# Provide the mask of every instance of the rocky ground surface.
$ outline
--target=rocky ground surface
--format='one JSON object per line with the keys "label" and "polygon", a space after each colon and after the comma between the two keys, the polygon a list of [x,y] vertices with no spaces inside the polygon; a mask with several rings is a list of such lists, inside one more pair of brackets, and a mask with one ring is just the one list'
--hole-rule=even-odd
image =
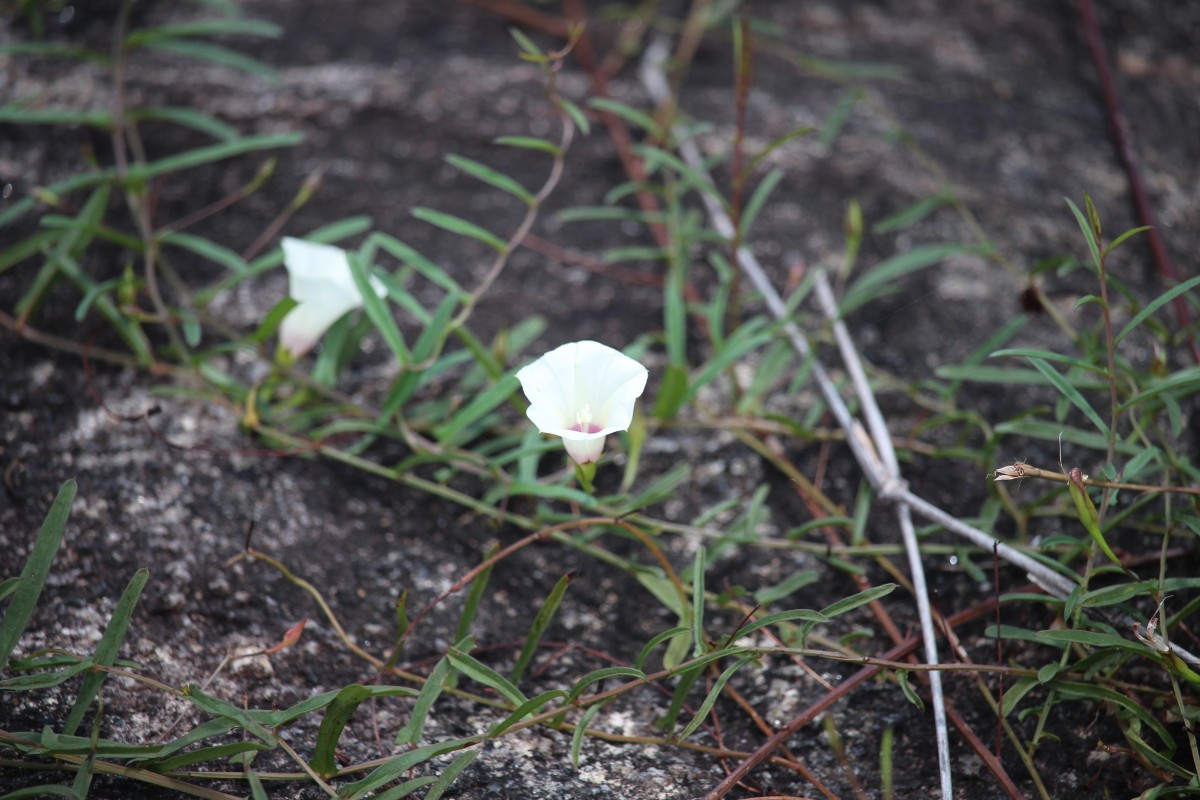
{"label": "rocky ground surface", "polygon": [[[0,452],[6,483],[0,498],[0,577],[17,573],[56,489],[69,477],[80,484],[66,539],[22,651],[53,647],[88,653],[127,581],[140,566],[152,572],[123,654],[169,685],[201,681],[229,654],[262,648],[302,617],[311,618],[299,645],[271,658],[246,659],[215,677],[210,693],[267,709],[373,676],[344,646],[305,593],[261,562],[227,563],[248,537],[319,588],[361,646],[378,652],[391,634],[393,606],[403,590],[423,602],[450,586],[494,544],[519,536],[448,503],[324,460],[263,457],[221,408],[152,393],[170,381],[100,364],[90,382],[78,357],[0,333]],[[940,189],[933,162],[1007,262],[962,257],[906,278],[897,293],[853,316],[853,330],[867,360],[909,381],[961,360],[1018,312],[1029,268],[1047,258],[1086,251],[1062,198],[1091,193],[1110,232],[1136,225],[1126,177],[1115,154],[1073,2],[883,2],[754,4],[805,57],[894,66],[904,78],[872,81],[835,141],[799,138],[769,157],[786,174],[754,231],[752,246],[780,285],[796,267],[839,263],[845,202],[856,197],[871,222]],[[407,212],[417,205],[453,210],[503,232],[519,219],[520,209],[443,163],[446,152],[494,163],[534,187],[544,177],[544,156],[496,149],[495,136],[554,133],[538,69],[518,59],[504,19],[473,4],[251,0],[245,10],[283,25],[284,37],[252,50],[280,73],[275,84],[164,57],[134,65],[130,90],[134,102],[196,106],[248,132],[303,131],[305,142],[282,156],[270,185],[199,231],[241,249],[253,240],[308,175],[324,168],[322,190],[287,225],[293,235],[356,213],[428,254],[469,286],[489,264],[484,248],[417,222]],[[1200,86],[1200,12],[1195,5],[1125,1],[1101,4],[1103,26],[1162,235],[1189,276],[1200,248]],[[682,748],[586,742],[579,770],[570,767],[568,735],[538,728],[496,741],[451,788],[448,798],[670,800],[701,796],[725,775],[720,760]],[[674,619],[640,599],[637,582],[572,550],[542,544],[498,566],[479,620],[484,645],[519,639],[552,583],[566,571],[579,570],[552,636],[627,660]],[[523,250],[514,259],[477,313],[485,337],[535,311],[548,321],[533,351],[583,337],[623,346],[662,326],[661,292]],[[777,499],[764,532],[783,531],[807,518],[769,466],[728,434],[666,430],[647,454],[647,475],[686,459],[698,468],[661,514],[684,521],[723,497],[748,497],[766,482]],[[896,729],[897,797],[929,796],[937,784],[931,724],[888,683],[862,688],[832,713],[848,759],[874,792],[881,731]],[[803,125],[823,126],[848,89],[764,50],[758,53],[747,112],[752,149]],[[1121,739],[1118,731],[1078,708],[1054,719],[1057,738],[1037,753],[1053,798],[1129,794],[1138,768],[1116,755],[1096,757],[1097,741]],[[13,184],[14,197],[77,170],[88,146],[104,153],[104,140],[85,132],[5,128],[0,136],[0,184]],[[701,45],[683,91],[682,112],[713,125],[700,142],[711,153],[727,145],[734,132],[729,45],[719,32]],[[103,106],[112,87],[98,67],[66,68],[0,60],[2,93]],[[600,128],[576,143],[550,209],[598,203],[625,176]],[[105,697],[110,736],[151,741],[189,706],[115,679]],[[185,173],[161,187],[162,218],[181,215],[245,182],[258,163],[245,161]],[[795,668],[778,665],[745,681],[740,690],[776,724],[804,707],[820,688]],[[915,229],[866,237],[864,265],[927,242],[972,240],[962,217],[944,209]],[[726,558],[709,578],[755,588],[819,562],[759,550]],[[564,225],[545,215],[537,235],[594,258],[622,243],[645,244],[644,233],[603,225]],[[223,299],[215,310],[231,325],[248,330],[286,288],[281,269]],[[953,511],[971,513],[987,490],[983,473],[946,479],[942,473],[909,472],[916,486]],[[62,718],[69,693],[4,698],[0,728],[33,731]],[[603,712],[593,724],[618,734],[649,735],[666,701],[648,690]],[[811,770],[843,797],[854,792],[818,724],[791,742]],[[475,733],[495,721],[494,713],[444,697],[426,732],[430,740]],[[53,294],[38,323],[50,333],[79,342],[94,334],[94,322],[74,323],[75,295]],[[946,612],[979,602],[985,590],[945,563],[929,564]],[[958,797],[1004,796],[968,749],[954,746]],[[448,646],[458,604],[430,618],[409,657],[416,669]],[[1145,296],[1160,290],[1147,248],[1135,243],[1114,268]],[[1044,290],[1065,315],[1094,287],[1080,271],[1043,277]],[[49,36],[104,43],[110,19],[79,7],[76,18]],[[835,499],[852,505],[858,481],[845,454],[835,451],[826,484]],[[961,679],[948,686],[985,740],[994,736],[994,719]],[[1004,419],[1028,394],[989,390],[967,399],[984,416]],[[130,414],[157,402],[165,409],[153,424],[186,451],[169,447],[143,424],[116,421],[103,406]],[[1065,348],[1063,337],[1044,314],[1031,322],[1015,344]],[[806,795],[794,774],[771,766],[753,774],[766,793]],[[802,595],[802,606],[817,608],[853,590],[835,574]],[[368,355],[348,391],[374,397],[388,371]],[[648,102],[632,65],[611,86],[614,96],[642,108]],[[569,678],[599,666],[577,651],[554,664],[545,679]],[[7,308],[32,277],[26,268],[0,272],[0,301]],[[589,91],[584,73],[568,61],[558,89],[581,102]],[[376,756],[366,727],[344,741],[348,761]],[[785,448],[804,469],[817,470],[817,446],[792,441]],[[884,394],[900,431],[914,410],[899,394]],[[150,23],[187,13],[171,4],[151,4],[139,22]],[[129,784],[98,778],[92,797],[127,797]],[[0,789],[43,779],[0,765]],[[689,563],[694,542],[663,541],[678,567]],[[726,745],[754,749],[758,735],[735,724]],[[393,731],[404,716],[391,705],[377,717],[381,731]],[[1000,457],[1054,460],[1044,444]],[[804,394],[776,401],[782,413],[803,411]],[[872,540],[897,540],[881,512]],[[613,27],[598,21],[590,33],[603,48]],[[912,620],[905,597],[892,603],[902,623]],[[165,129],[150,150],[180,145]]]}

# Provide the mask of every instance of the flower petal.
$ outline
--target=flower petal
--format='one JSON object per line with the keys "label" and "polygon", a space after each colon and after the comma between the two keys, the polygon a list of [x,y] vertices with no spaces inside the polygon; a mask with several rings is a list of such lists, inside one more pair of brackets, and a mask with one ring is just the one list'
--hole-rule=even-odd
{"label": "flower petal", "polygon": [[636,400],[644,390],[649,372],[639,362],[608,346],[588,340],[561,345],[518,372],[517,376],[530,403],[527,416],[541,432],[563,437],[570,456],[579,463],[586,463],[599,457],[607,434],[627,429],[631,423]]}
{"label": "flower petal", "polygon": [[[295,357],[302,355],[312,348],[329,327],[348,311],[362,306],[363,298],[354,281],[346,252],[337,247],[286,237],[282,241],[284,263],[289,275],[289,294],[298,304],[283,320],[280,327],[280,343]],[[372,275],[370,279],[373,290],[381,297],[386,293],[386,287]]]}
{"label": "flower petal", "polygon": [[597,461],[602,453],[606,437],[599,435],[593,435],[584,440],[564,438],[563,443],[568,455],[578,464],[585,464]]}

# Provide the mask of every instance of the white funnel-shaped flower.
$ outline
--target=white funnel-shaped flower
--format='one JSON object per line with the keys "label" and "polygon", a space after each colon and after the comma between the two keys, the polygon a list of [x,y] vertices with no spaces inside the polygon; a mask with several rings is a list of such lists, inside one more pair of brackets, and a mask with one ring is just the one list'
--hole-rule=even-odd
{"label": "white funnel-shaped flower", "polygon": [[[353,278],[346,252],[337,247],[286,237],[282,241],[284,263],[289,275],[289,296],[298,303],[284,318],[279,328],[280,345],[295,359],[309,351],[334,322],[353,309],[363,307],[363,298]],[[380,297],[387,293],[384,286],[376,277],[370,276],[371,286]]]}
{"label": "white funnel-shaped flower", "polygon": [[635,402],[645,389],[648,372],[639,362],[612,348],[594,341],[585,340],[560,346],[520,370],[517,377],[530,404],[526,415],[541,432],[562,437],[566,451],[580,465],[596,461],[602,452],[607,434],[628,429],[632,421]]}

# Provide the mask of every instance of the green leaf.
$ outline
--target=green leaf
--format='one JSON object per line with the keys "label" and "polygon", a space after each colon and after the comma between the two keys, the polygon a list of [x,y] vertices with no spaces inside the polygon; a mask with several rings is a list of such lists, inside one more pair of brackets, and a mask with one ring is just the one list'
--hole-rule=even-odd
{"label": "green leaf", "polygon": [[823,146],[830,147],[836,140],[857,103],[863,98],[864,94],[860,88],[854,88],[842,94],[833,110],[826,118],[821,128],[819,140]]}
{"label": "green leaf", "polygon": [[68,480],[61,487],[40,529],[32,550],[19,577],[20,583],[13,592],[13,597],[0,623],[0,669],[4,668],[12,652],[30,620],[62,539],[77,487],[75,480]]}
{"label": "green leaf", "polygon": [[810,629],[817,624],[827,622],[829,618],[826,614],[809,609],[793,609],[763,616],[740,628],[736,632],[737,639],[741,639],[760,629],[802,619],[806,624],[806,628]]}
{"label": "green leaf", "polygon": [[20,577],[13,577],[0,581],[0,601],[2,601],[14,592],[20,584]]}
{"label": "green leaf", "polygon": [[415,270],[426,278],[446,291],[462,300],[469,299],[469,294],[447,272],[405,243],[387,234],[376,232],[369,237],[364,245],[375,244]]}
{"label": "green leaf", "polygon": [[1013,686],[1005,689],[1001,708],[1001,715],[1006,718],[1030,691],[1037,687],[1041,684],[1036,677],[1023,677]]}
{"label": "green leaf", "polygon": [[1135,406],[1145,400],[1160,394],[1173,392],[1181,390],[1191,392],[1200,386],[1200,367],[1192,367],[1178,371],[1147,389],[1130,398],[1121,404],[1118,409],[1121,413]]}
{"label": "green leaf", "polygon": [[272,746],[278,746],[278,740],[275,734],[258,720],[253,713],[223,700],[206,694],[195,684],[191,684],[184,690],[184,696],[198,707],[210,714],[233,722],[255,737]]}
{"label": "green leaf", "polygon": [[706,648],[703,627],[705,588],[706,548],[700,544],[695,555],[692,572],[692,602],[690,612],[693,646],[693,656],[698,657],[704,653]]}
{"label": "green leaf", "polygon": [[417,790],[438,782],[438,776],[423,776],[409,780],[383,791],[372,794],[372,800],[409,800]]}
{"label": "green leaf", "polygon": [[589,707],[580,718],[572,734],[570,749],[571,762],[576,770],[579,766],[582,743],[588,726],[591,721],[606,703],[602,702]]}
{"label": "green leaf", "polygon": [[[1091,225],[1076,205],[1068,198],[1064,198],[1077,221],[1083,233],[1093,260],[1093,264],[1099,269],[1100,261],[1100,254],[1098,244]],[[1088,199],[1088,205],[1090,206],[1090,199]]]}
{"label": "green leaf", "polygon": [[690,630],[688,627],[676,626],[661,632],[650,639],[640,652],[638,657],[635,662],[635,666],[639,670],[643,669],[646,661],[655,648],[662,643],[668,640],[680,636],[690,636]]}
{"label": "green leaf", "polygon": [[[460,642],[470,636],[472,624],[484,594],[495,564],[493,562],[478,573],[472,583],[457,625],[455,636],[455,641]],[[485,560],[489,560],[499,552],[499,545],[494,545]]]}
{"label": "green leaf", "polygon": [[[995,384],[1046,386],[1046,380],[1042,373],[1035,370],[974,364],[972,365],[956,365],[940,367],[935,370],[937,377],[947,380]],[[1077,389],[1098,390],[1107,388],[1107,384],[1096,380],[1088,380],[1078,375],[1068,375],[1064,379]]]}
{"label": "green leaf", "polygon": [[448,653],[451,664],[464,675],[481,684],[494,690],[515,706],[519,706],[527,701],[526,697],[508,680],[467,653],[456,648],[451,648]]}
{"label": "green leaf", "polygon": [[128,116],[137,121],[165,121],[203,133],[222,141],[232,141],[241,135],[235,127],[190,107],[153,107],[130,111]]}
{"label": "green leaf", "polygon": [[3,800],[21,800],[43,798],[49,796],[58,796],[70,798],[74,800],[81,800],[80,795],[71,787],[53,784],[47,784],[19,789],[3,794]]}
{"label": "green leaf", "polygon": [[714,683],[702,704],[692,719],[678,735],[677,740],[682,741],[687,739],[703,722],[708,715],[727,682],[741,668],[757,658],[757,654],[744,655],[724,670]]}
{"label": "green leaf", "polygon": [[[565,704],[573,704],[582,696],[587,688],[592,685],[610,678],[619,677],[642,681],[646,680],[646,674],[639,669],[622,666],[614,666],[596,670],[579,679],[564,698]],[[686,629],[672,629],[677,633]]]}
{"label": "green leaf", "polygon": [[246,73],[253,76],[274,81],[277,77],[276,71],[259,60],[226,47],[208,42],[179,39],[165,39],[146,44],[152,49],[171,53],[193,59],[206,61]]}
{"label": "green leaf", "polygon": [[1072,468],[1068,474],[1068,489],[1077,511],[1077,516],[1097,545],[1109,560],[1123,570],[1128,572],[1108,544],[1100,527],[1098,513],[1082,480],[1082,472],[1077,468]]}
{"label": "green leaf", "polygon": [[56,686],[85,671],[91,669],[93,663],[88,659],[61,670],[14,677],[0,681],[0,690],[7,691],[24,691],[44,689]]}
{"label": "green leaf", "polygon": [[245,753],[254,753],[272,750],[273,747],[261,742],[247,740],[205,747],[189,751],[176,756],[155,761],[150,768],[155,772],[162,773],[169,772],[185,768],[196,764],[230,758]]}
{"label": "green leaf", "polygon": [[425,724],[433,704],[444,689],[453,669],[448,658],[444,656],[436,665],[428,677],[412,709],[409,721],[396,735],[395,743],[399,745],[404,744],[415,744],[423,738]]}
{"label": "green leaf", "polygon": [[428,745],[407,751],[388,760],[361,780],[341,787],[338,796],[344,800],[359,800],[367,793],[375,790],[413,768],[437,757],[480,742],[483,737],[473,736]]}
{"label": "green leaf", "polygon": [[763,330],[764,324],[760,317],[743,324],[733,333],[710,361],[689,384],[688,389],[680,404],[685,404],[694,398],[699,389],[713,380],[740,360],[749,353],[778,338],[778,334],[770,330]]}
{"label": "green leaf", "polygon": [[920,710],[924,711],[925,705],[922,699],[916,692],[911,685],[909,680],[910,674],[910,670],[897,670],[897,676],[899,685],[906,699]]}
{"label": "green leaf", "polygon": [[[137,571],[122,594],[97,647],[93,660],[96,665],[110,667],[115,663],[121,645],[125,638],[133,611],[149,576],[149,571],[143,567]],[[82,721],[84,713],[95,699],[108,673],[103,671],[98,671],[85,676],[76,699],[62,728],[62,734],[72,735]]]}
{"label": "green leaf", "polygon": [[591,97],[586,104],[595,109],[615,115],[635,127],[643,130],[650,134],[651,138],[659,140],[664,139],[662,127],[648,114],[614,99],[601,97]]}
{"label": "green leaf", "polygon": [[347,723],[360,704],[371,695],[363,685],[351,684],[340,690],[327,708],[319,729],[312,757],[309,761],[309,766],[323,778],[328,778],[337,773],[339,768],[336,762],[335,754],[338,743]]}
{"label": "green leaf", "polygon": [[22,105],[8,105],[0,106],[0,124],[62,125],[60,126],[83,125],[107,129],[111,127],[111,114],[106,111],[73,108],[51,109],[28,108]]}
{"label": "green leaf", "polygon": [[386,302],[379,297],[369,279],[367,266],[363,262],[359,254],[352,252],[347,252],[348,261],[355,284],[362,296],[364,312],[386,343],[401,366],[408,364],[411,360],[408,348]]}
{"label": "green leaf", "polygon": [[1061,375],[1045,361],[1040,358],[1031,357],[1027,359],[1060,393],[1085,414],[1090,421],[1094,424],[1102,435],[1107,436],[1109,431],[1108,427],[1088,401]]}
{"label": "green leaf", "polygon": [[147,44],[166,40],[204,36],[254,36],[268,38],[279,38],[282,34],[284,29],[275,24],[262,20],[252,19],[231,18],[205,20],[133,30],[122,41],[127,50]]}
{"label": "green leaf", "polygon": [[846,315],[875,299],[898,290],[897,283],[902,277],[916,271],[939,264],[951,256],[960,255],[986,256],[992,252],[991,248],[958,244],[936,244],[916,247],[886,260],[852,283],[843,296],[839,307],[842,314]]}
{"label": "green leaf", "polygon": [[688,376],[687,371],[684,367],[672,364],[666,367],[653,412],[654,417],[660,420],[670,420],[675,416],[682,404],[687,393],[688,383]]}
{"label": "green leaf", "polygon": [[[1073,367],[1103,376],[1107,375],[1107,368],[1047,350],[1024,348],[1007,348],[988,353],[987,358],[997,358],[1010,356],[1040,359],[1047,362],[1054,362],[1063,363]],[[1080,387],[1080,383],[1076,380],[1072,382],[1072,386]],[[1096,384],[1096,386],[1106,386],[1106,384]]]}
{"label": "green leaf", "polygon": [[1043,641],[1058,643],[1076,643],[1094,647],[1108,648],[1113,647],[1143,654],[1147,653],[1147,647],[1141,643],[1111,634],[1096,631],[1069,629],[1062,630],[1045,630],[1036,632],[1036,637]]}
{"label": "green leaf", "polygon": [[79,47],[72,46],[62,42],[37,41],[35,42],[21,42],[0,46],[0,55],[35,55],[59,57],[75,60],[91,61],[103,65],[107,65],[109,60],[106,54]]}
{"label": "green leaf", "polygon": [[586,136],[590,134],[590,123],[586,116],[576,104],[563,98],[556,98],[556,102],[559,108],[567,114],[579,130]]}
{"label": "green leaf", "polygon": [[1085,699],[1105,703],[1111,703],[1152,729],[1166,747],[1168,755],[1173,754],[1176,749],[1175,741],[1167,729],[1155,716],[1145,709],[1137,702],[1118,692],[1091,684],[1068,681],[1056,681],[1051,685],[1063,696],[1074,699]]}
{"label": "green leaf", "polygon": [[632,496],[617,506],[618,516],[640,510],[664,501],[674,496],[679,485],[688,478],[691,473],[691,465],[685,462],[677,464],[657,478],[649,485],[636,495]]}
{"label": "green leaf", "polygon": [[536,653],[539,644],[563,600],[574,573],[570,572],[559,579],[542,605],[532,625],[509,678],[514,685],[519,683],[520,679]]}
{"label": "green leaf", "polygon": [[710,196],[728,213],[729,209],[728,200],[722,196],[706,175],[692,168],[673,153],[660,148],[643,145],[635,145],[632,150],[645,160],[645,168],[648,174],[652,174],[663,167],[668,167],[678,175],[690,187]]}
{"label": "green leaf", "polygon": [[415,207],[410,211],[414,217],[448,231],[474,239],[483,243],[502,253],[507,250],[507,243],[491,232],[475,224],[453,215],[423,207]]}
{"label": "green leaf", "polygon": [[285,297],[276,304],[268,313],[261,324],[250,337],[250,341],[256,344],[261,344],[268,338],[276,333],[284,317],[298,305],[297,301],[289,297]]}
{"label": "green leaf", "polygon": [[448,163],[480,180],[519,198],[527,205],[532,206],[537,202],[535,196],[515,180],[477,161],[451,154],[445,157]]}
{"label": "green leaf", "polygon": [[770,142],[761,150],[754,155],[741,171],[742,180],[747,179],[754,174],[760,164],[772,153],[783,145],[793,140],[816,132],[816,129],[810,126],[805,126],[790,131],[777,137]]}
{"label": "green leaf", "polygon": [[1174,287],[1156,298],[1131,319],[1129,323],[1115,336],[1115,342],[1119,343],[1145,320],[1163,306],[1178,297],[1200,286],[1200,276],[1196,276]]}
{"label": "green leaf", "polygon": [[739,221],[739,236],[742,241],[746,241],[749,237],[749,233],[767,200],[784,176],[784,172],[779,169],[772,169],[758,185],[746,204]]}
{"label": "green leaf", "polygon": [[478,747],[461,753],[445,768],[434,784],[422,800],[439,800],[456,777],[479,756],[481,751]]}
{"label": "green leaf", "polygon": [[[667,711],[655,724],[659,729],[666,731],[669,735],[673,734],[678,718],[686,703],[687,697],[699,678],[704,674],[704,665],[700,664],[689,667],[679,674],[678,682],[672,695],[672,699]],[[705,663],[712,660],[708,659]]]}
{"label": "green leaf", "polygon": [[1152,226],[1141,226],[1124,232],[1115,239],[1103,250],[1103,255],[1106,256],[1112,252],[1120,245],[1130,238],[1136,235],[1152,229]]}
{"label": "green leaf", "polygon": [[[1061,441],[1104,452],[1108,446],[1107,438],[1098,434],[1072,427],[1031,419],[1019,419],[997,424],[994,429],[996,434],[1025,436],[1054,442]],[[1140,451],[1141,446],[1118,441],[1115,448],[1117,453],[1131,457]]]}
{"label": "green leaf", "polygon": [[843,614],[888,595],[896,589],[898,585],[889,583],[863,591],[839,600],[822,609],[820,613],[827,618],[831,618]]}
{"label": "green leaf", "polygon": [[555,156],[561,155],[561,148],[551,142],[539,138],[515,136],[502,136],[494,139],[493,143],[502,145],[545,152]]}
{"label": "green leaf", "polygon": [[519,385],[513,371],[506,374],[490,387],[477,395],[444,424],[435,429],[434,434],[439,441],[447,444],[458,443],[460,435],[470,426],[508,400]]}
{"label": "green leaf", "polygon": [[1056,662],[1052,662],[1045,665],[1038,670],[1037,679],[1040,684],[1045,684],[1053,680],[1062,669],[1062,666]]}
{"label": "green leaf", "polygon": [[955,195],[949,191],[943,191],[923,198],[901,210],[886,217],[873,225],[871,229],[874,234],[886,234],[912,226],[943,206],[951,204],[955,201]]}
{"label": "green leaf", "polygon": [[59,230],[41,230],[26,237],[0,252],[0,274],[12,266],[41,253],[47,247],[57,238],[63,234]]}
{"label": "green leaf", "polygon": [[493,726],[488,732],[488,738],[493,739],[498,737],[511,727],[527,717],[531,716],[544,706],[554,700],[566,697],[566,693],[560,690],[549,690],[521,704],[503,720]]}
{"label": "green leaf", "polygon": [[249,269],[249,265],[239,254],[232,250],[200,236],[179,232],[171,232],[162,236],[160,242],[182,248],[222,265],[237,275],[244,276]]}
{"label": "green leaf", "polygon": [[303,141],[303,134],[288,132],[244,137],[228,142],[222,142],[187,151],[142,165],[132,165],[125,176],[132,181],[143,181],[166,174],[180,171],[231,158],[248,153],[268,149],[296,146]]}
{"label": "green leaf", "polygon": [[807,569],[796,572],[776,585],[760,589],[754,593],[754,598],[757,603],[764,605],[768,605],[789,596],[799,590],[820,580],[821,572],[815,569]]}

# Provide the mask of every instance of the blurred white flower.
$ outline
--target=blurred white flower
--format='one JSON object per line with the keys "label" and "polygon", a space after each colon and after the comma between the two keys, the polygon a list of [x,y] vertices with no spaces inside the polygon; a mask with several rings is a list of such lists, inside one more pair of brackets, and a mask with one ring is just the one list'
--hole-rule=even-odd
{"label": "blurred white flower", "polygon": [[526,415],[541,432],[562,437],[566,451],[580,465],[596,462],[602,452],[607,434],[628,429],[632,421],[635,402],[645,389],[648,372],[639,362],[608,346],[586,340],[560,346],[520,370],[517,377],[530,404]]}
{"label": "blurred white flower", "polygon": [[[363,307],[363,298],[353,279],[346,252],[337,247],[286,237],[282,241],[284,263],[289,275],[289,296],[298,303],[284,318],[279,328],[280,345],[295,359],[309,351],[334,322],[353,309]],[[372,275],[370,281],[373,289],[381,297],[387,293],[384,285]]]}

